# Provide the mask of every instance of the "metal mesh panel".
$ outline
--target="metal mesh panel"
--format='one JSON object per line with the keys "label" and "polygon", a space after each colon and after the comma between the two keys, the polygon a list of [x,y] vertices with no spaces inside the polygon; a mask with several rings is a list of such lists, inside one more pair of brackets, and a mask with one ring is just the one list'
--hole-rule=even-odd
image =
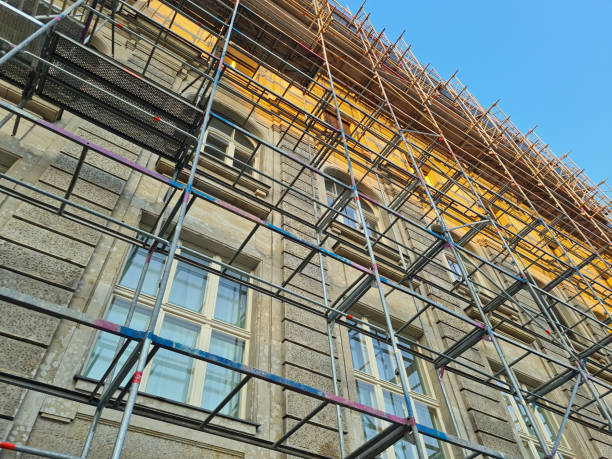
{"label": "metal mesh panel", "polygon": [[[189,132],[193,131],[199,119],[199,111],[185,101],[166,92],[80,44],[57,34],[51,44],[49,60],[59,68],[49,67],[42,78],[39,92],[42,97],[75,113],[129,140],[165,157],[176,158],[185,143],[189,143],[191,139],[176,128]],[[170,125],[156,120],[154,115],[171,124]]]}

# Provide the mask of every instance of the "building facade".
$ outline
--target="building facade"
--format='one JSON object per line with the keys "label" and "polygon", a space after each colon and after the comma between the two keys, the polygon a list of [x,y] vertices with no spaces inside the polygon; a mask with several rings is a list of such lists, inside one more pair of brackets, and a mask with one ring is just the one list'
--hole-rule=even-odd
{"label": "building facade", "polygon": [[2,7],[0,71],[0,310],[0,456],[123,457],[512,457],[612,458],[611,416],[610,311],[612,304],[612,231],[609,195],[596,187],[571,163],[557,159],[533,133],[520,134],[496,105],[483,109],[454,76],[446,80],[418,62],[404,42],[375,31],[362,9],[353,15],[335,3],[319,1],[125,1],[110,2],[18,2]]}

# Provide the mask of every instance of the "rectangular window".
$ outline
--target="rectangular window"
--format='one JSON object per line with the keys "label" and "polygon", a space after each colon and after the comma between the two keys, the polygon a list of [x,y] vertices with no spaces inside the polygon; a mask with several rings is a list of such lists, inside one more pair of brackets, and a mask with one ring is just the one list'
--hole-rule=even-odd
{"label": "rectangular window", "polygon": [[0,149],[0,173],[6,173],[10,168],[19,158],[19,157],[7,152]]}
{"label": "rectangular window", "polygon": [[[237,362],[243,362],[247,359],[250,334],[248,323],[250,300],[250,293],[247,287],[249,277],[232,270],[228,272],[238,281],[211,274],[195,263],[221,270],[217,256],[211,262],[183,252],[181,260],[175,259],[170,272],[169,284],[163,299],[156,334],[188,346],[207,350],[212,353]],[[213,409],[240,381],[241,375],[218,366],[190,358],[168,350],[160,349],[144,372],[141,387],[146,393],[175,401]],[[140,248],[132,248],[129,254],[106,316],[107,320],[121,324],[125,322],[143,264],[147,256],[147,250]],[[165,259],[164,255],[155,253],[152,257],[140,297],[129,326],[141,330],[147,328]],[[120,338],[107,333],[99,333],[84,372],[86,376],[96,379],[101,378],[114,356]],[[236,417],[242,416],[241,401],[244,392],[240,391],[224,408],[220,413]],[[119,363],[119,368],[124,362],[135,344],[131,344]]]}
{"label": "rectangular window", "polygon": [[[378,340],[349,329],[349,340],[359,403],[402,417],[407,417],[407,409],[398,376],[396,372],[397,365],[390,346],[382,338]],[[402,350],[402,353],[411,391],[410,395],[415,404],[417,422],[433,428],[439,428],[437,417],[438,402],[428,392],[424,376],[417,361],[408,351]],[[406,459],[416,457],[415,446],[405,440],[401,440],[387,450],[384,456],[388,459]],[[388,423],[374,417],[363,414],[361,416],[363,433],[366,440],[370,439],[387,427]],[[424,436],[424,442],[429,458],[444,458],[443,445],[437,440]],[[376,333],[375,328],[370,328],[371,332]]]}
{"label": "rectangular window", "polygon": [[[506,404],[516,431],[520,436],[522,441],[523,446],[532,459],[539,459],[544,457],[538,442],[534,426],[530,423],[528,415],[516,396],[505,395]],[[538,407],[531,410],[538,429],[544,433],[548,448],[551,448],[558,434],[558,423],[553,414]],[[561,457],[566,458],[572,458],[568,443],[562,436],[561,443],[558,452]],[[528,386],[523,386],[524,389],[529,390]]]}
{"label": "rectangular window", "polygon": [[207,129],[204,153],[217,159],[221,162],[231,166],[237,169],[244,169],[244,173],[251,175],[253,174],[253,170],[245,165],[253,166],[255,158],[255,143],[247,135],[216,118],[212,118]]}
{"label": "rectangular window", "polygon": [[457,282],[461,282],[463,279],[463,275],[460,266],[457,261],[447,256],[447,263],[449,267],[453,280]]}

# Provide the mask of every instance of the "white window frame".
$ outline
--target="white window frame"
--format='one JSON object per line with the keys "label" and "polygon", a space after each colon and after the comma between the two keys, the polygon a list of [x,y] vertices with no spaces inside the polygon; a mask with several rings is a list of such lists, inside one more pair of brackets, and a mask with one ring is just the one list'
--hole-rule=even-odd
{"label": "white window frame", "polygon": [[[404,396],[403,390],[399,384],[395,384],[380,377],[373,341],[375,339],[361,333],[360,338],[364,342],[365,346],[366,355],[370,364],[372,374],[355,369],[352,359],[352,353],[350,339],[348,345],[351,361],[353,375],[356,381],[360,381],[368,384],[374,387],[374,393],[376,405],[374,408],[380,409],[386,412],[383,390],[402,396]],[[411,398],[434,410],[434,421],[437,425],[436,429],[444,431],[444,425],[440,411],[440,405],[436,398],[429,394],[434,393],[431,379],[424,370],[418,358],[414,357],[414,361],[424,390],[424,394],[417,392],[411,390],[409,394]],[[447,445],[443,441],[439,441],[445,458],[452,457]],[[395,451],[391,445],[385,452],[386,459],[396,459]],[[365,317],[359,319],[367,324],[371,322]],[[395,365],[394,355],[390,357]],[[361,425],[361,431],[363,436],[363,425]],[[360,424],[364,423],[360,418]]]}
{"label": "white window frame", "polygon": [[[222,161],[229,166],[241,169],[244,165],[234,166],[233,163],[234,159],[243,160],[240,158],[236,158],[236,151],[238,150],[247,160],[256,148],[253,140],[230,125],[225,123],[217,118],[211,117],[211,122],[214,120],[224,125],[228,130],[232,130],[230,135],[213,126],[210,122],[206,130],[204,141],[204,150],[208,145],[208,137],[211,135],[221,141],[228,144]],[[251,144],[251,148],[250,150],[239,143],[236,139],[236,134],[237,132],[245,136]],[[256,177],[256,170],[251,169],[244,167],[244,173],[252,177]],[[255,154],[252,159],[251,167],[256,167],[257,154]],[[204,153],[208,156],[212,156],[216,159],[220,159],[209,153]]]}
{"label": "white window frame", "polygon": [[[351,207],[357,215],[354,222],[351,219],[344,215],[343,210],[337,213],[336,221],[338,221],[356,230],[362,230],[362,225],[358,215],[357,206],[354,199],[350,199],[350,200],[345,207]],[[373,230],[378,231],[378,218],[375,210],[368,202],[367,204],[362,202],[362,208],[364,212],[364,216],[369,225]],[[325,203],[329,206],[331,206],[330,201],[333,203],[339,195],[339,193],[333,194],[328,189],[328,184],[334,188],[334,191],[339,191],[335,188],[340,187],[336,183],[324,177],[324,181]],[[334,177],[339,181],[345,183],[343,179]]]}
{"label": "white window frame", "polygon": [[449,254],[444,254],[445,261],[449,271],[448,272],[453,283],[464,283],[465,281],[463,274],[461,272],[460,266],[453,256]]}
{"label": "white window frame", "polygon": [[[252,313],[253,295],[252,289],[247,288],[245,328],[224,322],[214,318],[214,314],[220,280],[220,276],[208,272],[205,294],[201,312],[195,312],[183,307],[173,304],[169,300],[179,261],[175,257],[173,261],[167,286],[163,298],[159,316],[154,333],[159,335],[166,317],[170,316],[200,328],[195,348],[208,350],[213,331],[218,331],[229,336],[242,339],[244,343],[242,362],[248,362],[252,337],[250,326]],[[202,401],[207,368],[210,364],[199,359],[193,359],[192,372],[189,383],[188,394],[184,403],[202,408]],[[108,305],[106,315],[115,297],[131,302],[134,297],[134,290],[120,285],[121,278],[128,266],[128,261],[133,250],[138,249],[130,247],[127,252]],[[152,310],[155,303],[155,297],[141,291],[138,301],[139,306]],[[152,363],[145,368],[143,373],[140,390],[145,393],[151,375]],[[240,393],[238,418],[244,419],[246,415],[246,398],[244,388]],[[213,269],[219,270],[223,268],[219,263],[221,257],[214,255],[210,264]],[[88,358],[85,362],[85,369],[94,351],[97,339],[95,339]]]}
{"label": "white window frame", "polygon": [[[514,397],[508,394],[504,394],[512,426],[520,438],[524,447],[533,459],[539,459],[540,457],[536,448],[539,447],[539,442],[535,435],[531,434],[525,422]],[[543,410],[537,408],[531,412],[535,414],[533,417],[537,426],[534,426],[535,429],[546,434],[546,429],[541,419],[541,416],[546,417],[547,422],[553,427],[555,431],[558,431],[559,425],[556,420]],[[558,450],[565,459],[571,459],[574,457],[568,443],[563,434],[561,440]],[[551,449],[556,438],[546,440],[548,448]],[[521,384],[522,389],[528,389],[525,385]],[[519,425],[518,430],[515,424]]]}

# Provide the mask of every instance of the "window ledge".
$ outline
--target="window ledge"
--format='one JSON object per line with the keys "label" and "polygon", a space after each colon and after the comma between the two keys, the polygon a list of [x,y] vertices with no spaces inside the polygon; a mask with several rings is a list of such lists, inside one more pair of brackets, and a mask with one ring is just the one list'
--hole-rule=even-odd
{"label": "window ledge", "polygon": [[[205,157],[201,157],[199,163],[198,169],[203,171],[221,181],[226,183],[230,186],[224,186],[219,183],[202,176],[196,176],[194,182],[194,187],[199,190],[225,201],[253,214],[262,219],[266,219],[270,211],[268,207],[262,205],[254,202],[248,199],[231,189],[230,187],[239,175],[239,171],[228,165],[222,165]],[[246,174],[242,174],[237,183],[237,187],[243,191],[262,199],[268,198],[270,186]],[[171,161],[166,159],[160,158],[157,162],[155,167],[156,171],[168,176],[173,175],[175,164]],[[188,178],[188,172],[184,169],[179,175],[179,180],[185,182]]]}
{"label": "window ledge", "polygon": [[[354,246],[365,247],[365,235],[359,231],[345,224],[335,221],[330,226],[330,231],[334,233],[339,239],[332,248],[334,252],[364,266],[370,266],[371,262],[370,258],[365,248],[361,250]],[[400,260],[399,253],[391,247],[380,242],[375,245],[374,250],[380,274],[394,281],[399,282],[404,278],[404,274],[400,267]],[[415,288],[417,284],[415,281]]]}
{"label": "window ledge", "polygon": [[[53,123],[59,120],[62,114],[62,109],[43,100],[35,96],[25,103],[24,109],[42,117],[45,120]],[[18,104],[22,101],[21,91],[13,86],[4,82],[0,82],[0,98],[4,99],[14,104]]]}
{"label": "window ledge", "polygon": [[[184,403],[174,401],[161,397],[148,394],[144,392],[138,392],[137,405],[148,408],[153,408],[161,413],[165,412],[170,413],[175,416],[183,416],[195,422],[202,422],[211,411]],[[246,420],[221,414],[217,414],[212,423],[218,425],[240,431],[250,435],[255,435],[261,424]],[[75,389],[82,392],[91,393],[97,383],[97,380],[80,375],[75,375]],[[101,388],[98,395],[102,392]],[[111,400],[116,399],[113,396]]]}
{"label": "window ledge", "polygon": [[[495,312],[503,316],[503,319],[490,314],[488,316],[492,326],[497,330],[505,334],[513,337],[525,343],[531,343],[536,340],[533,335],[523,330],[521,327],[506,321],[506,317],[509,321],[518,322],[518,315],[509,307],[503,305],[495,309]],[[470,318],[478,320],[481,319],[480,313],[478,311],[474,306],[471,306],[465,310],[467,314]]]}

